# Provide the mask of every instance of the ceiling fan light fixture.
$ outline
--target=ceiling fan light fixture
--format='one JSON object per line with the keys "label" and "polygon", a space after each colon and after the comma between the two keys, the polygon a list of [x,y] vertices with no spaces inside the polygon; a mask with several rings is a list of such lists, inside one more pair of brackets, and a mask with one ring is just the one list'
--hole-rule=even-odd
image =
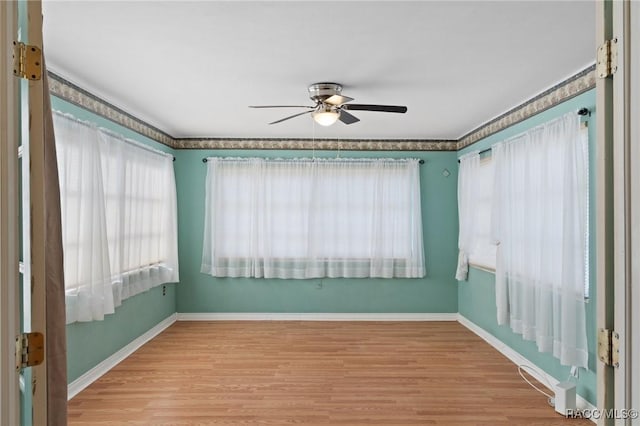
{"label": "ceiling fan light fixture", "polygon": [[311,114],[315,122],[323,126],[331,126],[338,120],[347,125],[353,124],[360,121],[357,117],[353,116],[349,111],[369,111],[399,113],[407,113],[407,107],[395,105],[359,104],[349,103],[355,99],[341,95],[342,87],[340,84],[326,82],[313,84],[308,87],[309,97],[316,104],[312,106],[298,105],[260,105],[249,106],[253,108],[302,108],[307,110],[269,123],[270,125],[280,123],[287,120],[307,114]]}
{"label": "ceiling fan light fixture", "polygon": [[318,111],[312,113],[312,116],[316,123],[323,126],[330,126],[334,124],[338,119],[340,114],[336,111],[329,109],[326,109]]}

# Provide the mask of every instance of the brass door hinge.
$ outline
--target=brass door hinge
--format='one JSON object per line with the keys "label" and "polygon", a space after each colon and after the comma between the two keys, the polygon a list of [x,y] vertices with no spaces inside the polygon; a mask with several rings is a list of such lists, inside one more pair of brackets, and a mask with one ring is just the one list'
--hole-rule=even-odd
{"label": "brass door hinge", "polygon": [[16,370],[32,366],[40,365],[44,360],[44,334],[37,332],[33,332],[31,333],[24,333],[16,337]]}
{"label": "brass door hinge", "polygon": [[598,358],[607,365],[617,368],[619,367],[619,355],[620,351],[619,347],[620,343],[619,334],[614,331],[606,329],[598,329]]}
{"label": "brass door hinge", "polygon": [[31,80],[40,80],[42,76],[42,55],[41,50],[38,46],[27,45],[21,42],[13,41],[13,72],[15,76]]}
{"label": "brass door hinge", "polygon": [[618,65],[617,56],[617,38],[605,41],[603,44],[598,47],[597,52],[596,72],[599,78],[606,78],[613,75],[617,70]]}

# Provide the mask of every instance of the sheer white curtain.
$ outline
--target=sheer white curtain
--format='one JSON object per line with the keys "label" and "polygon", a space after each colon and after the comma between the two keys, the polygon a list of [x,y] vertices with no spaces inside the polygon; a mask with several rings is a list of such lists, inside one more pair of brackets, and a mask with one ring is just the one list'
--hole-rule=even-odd
{"label": "sheer white curtain", "polygon": [[176,187],[171,156],[148,149],[120,136],[64,114],[54,113],[54,121],[60,178],[67,317],[67,322],[101,320],[125,299],[162,283],[178,281]]}
{"label": "sheer white curtain", "polygon": [[113,277],[113,293],[116,306],[126,299],[163,283],[178,281],[177,226],[177,212],[176,189],[172,156],[152,152],[147,149],[136,145],[121,136],[102,130],[100,134],[102,143],[102,165],[104,180],[106,223],[110,258]]}
{"label": "sheer white curtain", "polygon": [[476,194],[475,181],[477,180],[480,169],[480,156],[478,151],[474,151],[461,157],[458,176],[458,204],[459,226],[458,246],[459,250],[457,268],[455,276],[456,280],[466,280],[468,273],[469,256],[473,247],[476,245],[475,238],[476,234],[475,230],[476,216]]}
{"label": "sheer white curtain", "polygon": [[111,282],[111,272],[107,239],[104,187],[102,179],[101,150],[102,146],[99,135],[95,128],[79,122],[68,116],[53,113],[59,175],[60,190],[66,300],[66,323],[81,321],[102,320],[105,314],[114,313],[114,303]]}
{"label": "sheer white curtain", "polygon": [[418,160],[395,160],[301,159],[287,160],[210,158],[208,162],[205,227],[202,266],[202,272],[216,276],[282,278],[349,277],[422,277],[425,273],[422,233],[419,168]]}
{"label": "sheer white curtain", "polygon": [[499,324],[509,324],[514,332],[522,334],[525,339],[535,341],[540,351],[553,353],[562,364],[586,367],[588,354],[586,332],[584,290],[586,267],[588,200],[588,151],[586,134],[580,131],[579,115],[570,113],[493,147],[492,155],[495,166],[494,206],[492,216],[494,237],[499,244],[496,273],[496,301]]}

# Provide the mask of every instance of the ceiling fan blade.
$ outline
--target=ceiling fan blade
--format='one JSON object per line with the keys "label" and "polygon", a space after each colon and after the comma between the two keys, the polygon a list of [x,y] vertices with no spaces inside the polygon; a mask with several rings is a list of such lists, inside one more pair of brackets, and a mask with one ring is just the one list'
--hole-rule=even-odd
{"label": "ceiling fan blade", "polygon": [[251,105],[253,106],[249,106],[249,108],[306,108],[313,109],[316,107],[314,106],[310,106],[290,105],[267,105],[255,106]]}
{"label": "ceiling fan blade", "polygon": [[407,106],[382,105],[366,104],[347,104],[342,107],[342,109],[354,110],[369,111],[387,112],[400,113],[407,113]]}
{"label": "ceiling fan blade", "polygon": [[342,109],[339,116],[339,120],[348,125],[348,124],[352,124],[357,122],[360,121],[358,118],[353,115]]}
{"label": "ceiling fan blade", "polygon": [[333,95],[323,101],[326,103],[337,106],[340,105],[344,104],[353,100],[355,99],[348,97],[340,95]]}
{"label": "ceiling fan blade", "polygon": [[276,124],[296,117],[302,115],[314,112],[312,111],[304,111],[304,112],[292,115],[276,121],[269,123],[270,125],[272,124]]}

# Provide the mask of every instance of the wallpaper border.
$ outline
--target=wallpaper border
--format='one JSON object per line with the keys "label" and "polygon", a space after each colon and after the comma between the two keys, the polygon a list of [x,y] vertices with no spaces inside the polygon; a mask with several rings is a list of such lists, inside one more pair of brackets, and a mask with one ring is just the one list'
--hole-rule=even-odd
{"label": "wallpaper border", "polygon": [[436,140],[366,139],[362,140],[348,139],[230,139],[220,139],[204,138],[202,139],[177,139],[175,148],[180,149],[252,149],[275,150],[338,150],[361,151],[457,151],[457,140]]}
{"label": "wallpaper border", "polygon": [[562,103],[595,87],[596,83],[595,64],[545,91],[531,99],[473,130],[459,139],[457,149],[460,150],[480,140],[531,117],[546,110]]}
{"label": "wallpaper border", "polygon": [[360,151],[458,151],[478,141],[596,87],[595,64],[582,71],[545,91],[526,102],[510,110],[473,130],[457,140],[403,139],[264,139],[216,138],[175,138],[168,134],[53,73],[49,72],[51,94],[83,108],[174,149],[250,149],[273,150],[337,150]]}
{"label": "wallpaper border", "polygon": [[121,109],[104,100],[50,71],[48,72],[49,82],[50,94],[58,97],[66,101],[88,110],[102,117],[110,120],[153,140],[173,148],[175,139],[170,135]]}

